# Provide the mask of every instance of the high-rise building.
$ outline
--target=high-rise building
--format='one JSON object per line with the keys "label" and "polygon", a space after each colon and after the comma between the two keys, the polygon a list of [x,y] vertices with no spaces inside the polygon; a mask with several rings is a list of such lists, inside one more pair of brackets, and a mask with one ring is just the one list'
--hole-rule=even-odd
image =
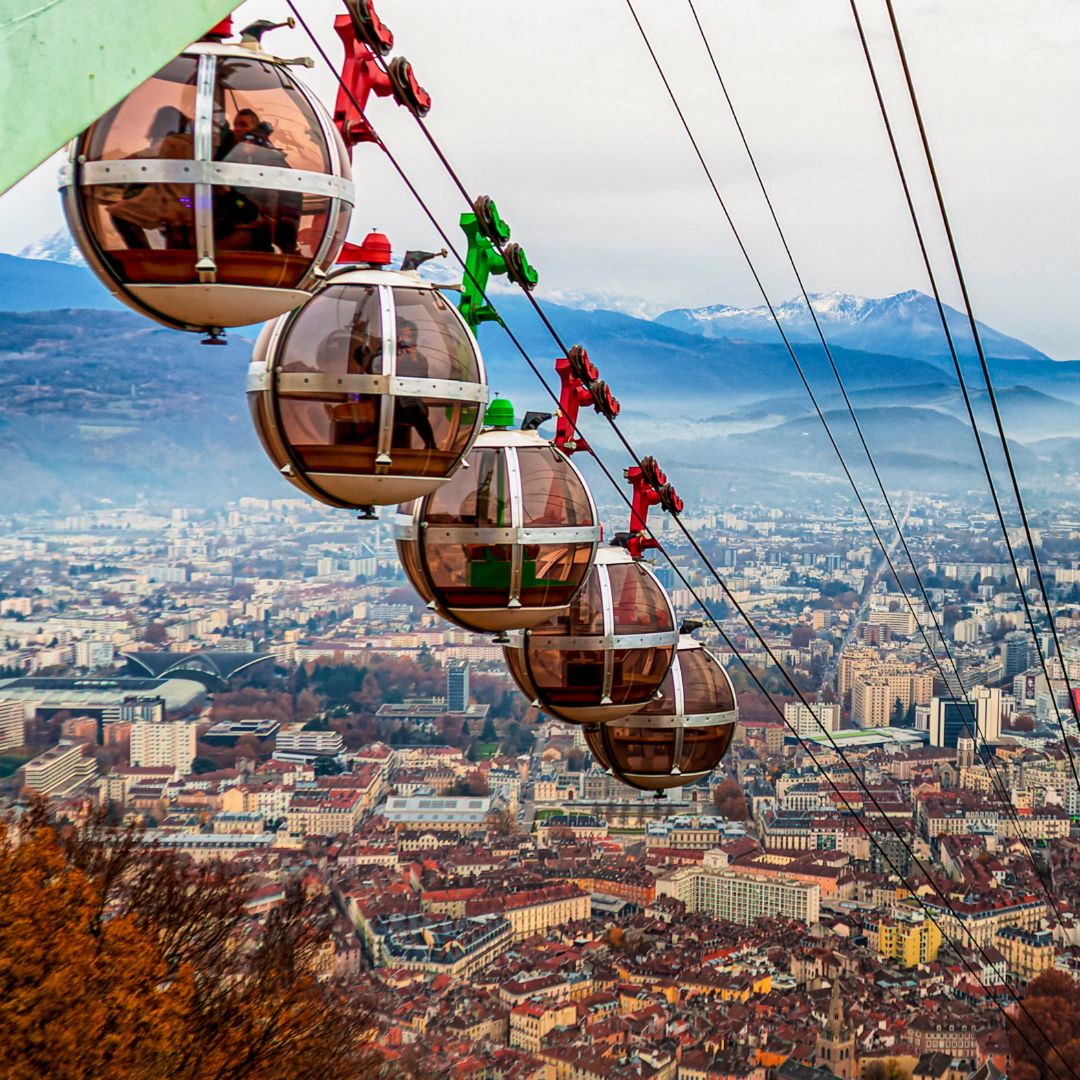
{"label": "high-rise building", "polygon": [[1002,711],[1002,693],[999,688],[979,687],[976,691],[976,714],[980,741],[995,743],[1000,740]]}
{"label": "high-rise building", "polygon": [[902,967],[910,968],[918,965],[931,963],[937,959],[943,937],[937,925],[921,911],[916,912],[903,909],[895,909],[890,915],[881,919],[878,926],[878,950],[881,955],[899,962]]}
{"label": "high-rise building", "polygon": [[654,574],[666,590],[670,592],[680,585],[680,583],[675,573],[674,568],[669,565],[658,565],[652,568]]}
{"label": "high-rise building", "polygon": [[197,724],[193,721],[156,722],[140,720],[131,724],[129,763],[135,767],[172,767],[178,777],[190,773],[193,762],[196,756]]}
{"label": "high-rise building", "polygon": [[926,703],[933,693],[933,673],[916,671],[912,664],[882,664],[861,672],[855,676],[852,687],[851,715],[856,724],[864,728],[885,727],[891,725],[897,701],[905,715],[911,706]]}
{"label": "high-rise building", "polygon": [[801,703],[789,703],[785,705],[785,720],[800,737],[821,735],[822,731],[834,732],[840,729],[840,705],[819,702],[812,704],[811,709]]}
{"label": "high-rise building", "polygon": [[974,707],[965,703],[935,697],[930,701],[929,732],[931,746],[957,749],[959,738],[968,737],[976,730],[977,724]]}
{"label": "high-rise building", "polygon": [[65,794],[80,784],[93,778],[97,772],[97,765],[93,757],[84,755],[85,744],[79,743],[70,745],[62,743],[52,747],[25,765],[25,785],[41,795]]}
{"label": "high-rise building", "polygon": [[0,751],[23,746],[25,740],[25,704],[21,701],[6,699],[0,701]]}
{"label": "high-rise building", "polygon": [[112,641],[95,638],[88,638],[75,643],[74,660],[76,666],[91,671],[97,671],[111,667],[114,659],[114,647]]}
{"label": "high-rise building", "polygon": [[887,626],[893,635],[909,637],[915,633],[918,625],[915,618],[909,610],[901,611],[871,611],[868,616],[868,622],[873,625],[882,625]]}
{"label": "high-rise building", "polygon": [[915,710],[915,729],[921,731],[929,731],[929,720],[931,707],[929,703],[924,705],[916,705]]}
{"label": "high-rise building", "polygon": [[858,674],[880,664],[881,658],[877,650],[872,648],[864,647],[845,650],[840,657],[838,667],[838,695],[842,701],[846,692],[851,691],[855,679]]}
{"label": "high-rise building", "polygon": [[1004,664],[1004,677],[1009,678],[1026,671],[1029,661],[1029,649],[1027,631],[1017,630],[1006,633],[1002,648]]}
{"label": "high-rise building", "polygon": [[107,725],[114,722],[133,723],[137,721],[164,723],[165,717],[165,699],[161,697],[142,697],[130,695],[123,698],[118,705],[107,707],[102,713],[103,723]]}
{"label": "high-rise building", "polygon": [[447,710],[452,713],[462,713],[468,710],[470,696],[469,691],[469,674],[470,666],[468,662],[454,662],[449,665],[447,672]]}

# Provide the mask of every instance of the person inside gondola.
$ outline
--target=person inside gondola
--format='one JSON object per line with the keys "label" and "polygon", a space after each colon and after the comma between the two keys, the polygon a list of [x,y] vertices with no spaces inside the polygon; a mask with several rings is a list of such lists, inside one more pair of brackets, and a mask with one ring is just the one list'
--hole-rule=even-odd
{"label": "person inside gondola", "polygon": [[[114,227],[129,249],[148,249],[151,245],[147,233],[160,233],[166,248],[189,248],[193,246],[190,233],[193,220],[190,185],[167,183],[127,184],[120,200],[106,208]],[[137,159],[191,159],[193,155],[193,139],[191,119],[174,106],[163,106],[157,110],[147,132],[148,145],[131,156]]]}
{"label": "person inside gondola", "polygon": [[[425,450],[436,450],[436,443],[427,404],[422,398],[411,396],[400,396],[396,398],[395,427],[409,428],[417,433]],[[427,374],[426,367],[418,354],[418,329],[415,323],[400,317],[397,326],[397,357],[396,374],[401,377],[420,378]],[[412,441],[406,432],[405,445]],[[394,444],[399,446],[399,439],[395,437]]]}
{"label": "person inside gondola", "polygon": [[[302,194],[274,187],[227,186],[215,193],[215,243],[224,249],[269,252],[276,250],[284,254],[295,254],[302,207]],[[290,168],[286,153],[272,143],[273,127],[249,107],[237,111],[231,128],[223,132],[216,156],[228,163],[276,168]]]}

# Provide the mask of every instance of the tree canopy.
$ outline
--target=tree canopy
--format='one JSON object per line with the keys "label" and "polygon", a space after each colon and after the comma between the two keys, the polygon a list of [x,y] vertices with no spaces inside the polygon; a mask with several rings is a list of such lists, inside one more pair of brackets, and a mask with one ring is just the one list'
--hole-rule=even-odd
{"label": "tree canopy", "polygon": [[1024,1010],[1015,1014],[1016,1025],[1010,1023],[1009,1032],[1012,1061],[1010,1076],[1015,1080],[1040,1080],[1080,1073],[1080,984],[1065,972],[1050,969],[1032,981],[1024,1001]]}
{"label": "tree canopy", "polygon": [[40,804],[16,827],[0,823],[0,1048],[0,1075],[9,1078],[171,1077],[186,1080],[228,1076],[312,1078],[325,1075],[326,1061],[333,1061],[335,1076],[362,1077],[374,1073],[376,1056],[367,1038],[367,1018],[331,985],[315,978],[316,964],[331,932],[327,909],[309,900],[298,886],[287,889],[284,901],[259,923],[244,908],[252,886],[248,876],[214,864],[193,865],[173,854],[145,848],[134,831],[109,832],[100,814],[78,832],[64,833],[49,823]]}

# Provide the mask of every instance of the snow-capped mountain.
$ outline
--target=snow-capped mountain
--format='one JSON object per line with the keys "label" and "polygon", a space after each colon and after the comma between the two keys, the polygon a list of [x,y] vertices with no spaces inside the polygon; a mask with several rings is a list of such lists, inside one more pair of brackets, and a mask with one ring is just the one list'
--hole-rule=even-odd
{"label": "snow-capped mountain", "polygon": [[55,262],[69,265],[84,266],[86,263],[66,228],[40,238],[27,245],[16,254],[22,258]]}
{"label": "snow-capped mountain", "polygon": [[[934,298],[913,289],[888,297],[868,298],[837,292],[810,294],[814,310],[829,344],[876,353],[928,359],[943,359],[949,355]],[[658,323],[711,338],[775,343],[779,337],[767,307],[739,308],[720,304],[701,308],[671,310],[657,317]],[[1007,359],[1047,359],[1045,354],[980,322],[979,331],[986,354]],[[776,306],[775,311],[790,339],[796,342],[817,341],[817,334],[803,299],[794,298]],[[966,315],[946,305],[947,322],[959,352],[972,355],[974,347]]]}

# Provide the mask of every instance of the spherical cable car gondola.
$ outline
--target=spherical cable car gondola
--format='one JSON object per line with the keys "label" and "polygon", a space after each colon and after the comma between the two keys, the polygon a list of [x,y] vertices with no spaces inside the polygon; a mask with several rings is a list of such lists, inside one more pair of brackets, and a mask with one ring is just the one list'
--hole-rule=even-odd
{"label": "spherical cable car gondola", "polygon": [[484,417],[489,427],[481,433],[468,456],[468,465],[435,493],[400,508],[397,521],[397,548],[406,576],[431,607],[449,621],[472,631],[497,633],[542,622],[568,606],[581,589],[592,564],[600,538],[595,507],[587,485],[569,458],[534,430],[513,430],[513,406],[503,398],[494,400]]}
{"label": "spherical cable car gondola", "polygon": [[[363,509],[409,500],[434,492],[455,473],[480,430],[488,394],[483,363],[473,335],[455,307],[417,273],[346,267],[330,276],[306,305],[265,326],[256,345],[248,379],[248,397],[256,428],[269,457],[288,480],[313,497],[334,506]],[[390,245],[381,234],[371,234],[362,248],[375,256],[379,242]]]}
{"label": "spherical cable car gondola", "polygon": [[738,712],[734,690],[725,669],[708,649],[685,633],[679,639],[676,655],[661,688],[661,695],[628,717],[585,728],[584,737],[595,758],[622,782],[639,789],[660,792],[704,779],[719,763],[732,743]]}
{"label": "spherical cable car gondola", "polygon": [[256,24],[241,45],[209,38],[191,45],[74,139],[60,180],[64,209],[71,231],[89,266],[122,302],[172,328],[211,332],[270,319],[299,305],[335,260],[344,239],[354,197],[347,151],[325,108],[294,77],[285,62],[263,51],[257,39],[270,24]]}
{"label": "spherical cable car gondola", "polygon": [[668,596],[648,565],[619,545],[601,548],[585,588],[569,608],[542,624],[512,635],[503,652],[511,674],[520,689],[547,714],[572,723],[594,724],[627,716],[646,706],[655,697],[671,665],[678,639],[674,611]]}

